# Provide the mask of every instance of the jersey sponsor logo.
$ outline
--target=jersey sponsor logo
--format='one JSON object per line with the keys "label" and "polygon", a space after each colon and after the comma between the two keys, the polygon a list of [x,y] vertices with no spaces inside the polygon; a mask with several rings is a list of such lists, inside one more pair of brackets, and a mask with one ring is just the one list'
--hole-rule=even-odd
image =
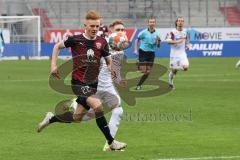
{"label": "jersey sponsor logo", "polygon": [[94,51],[92,49],[88,49],[87,54],[88,62],[93,62],[94,60]]}
{"label": "jersey sponsor logo", "polygon": [[97,49],[100,49],[102,46],[102,44],[98,42],[96,44]]}

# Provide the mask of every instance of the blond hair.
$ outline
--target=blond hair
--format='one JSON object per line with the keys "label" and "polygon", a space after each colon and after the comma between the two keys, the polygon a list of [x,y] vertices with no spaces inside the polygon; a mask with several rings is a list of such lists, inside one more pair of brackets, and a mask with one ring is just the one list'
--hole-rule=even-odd
{"label": "blond hair", "polygon": [[122,20],[115,20],[112,24],[113,28],[115,25],[123,25],[124,27],[124,22],[123,24]]}
{"label": "blond hair", "polygon": [[88,11],[85,17],[86,20],[98,20],[102,18],[98,12],[94,10],[89,10],[91,11]]}

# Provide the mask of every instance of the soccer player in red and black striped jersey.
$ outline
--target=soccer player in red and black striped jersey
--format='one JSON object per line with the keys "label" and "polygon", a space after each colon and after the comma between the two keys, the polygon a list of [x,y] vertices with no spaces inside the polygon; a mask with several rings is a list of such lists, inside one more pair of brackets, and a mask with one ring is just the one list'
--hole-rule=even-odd
{"label": "soccer player in red and black striped jersey", "polygon": [[97,34],[99,36],[104,38],[108,37],[109,33],[108,26],[107,26],[103,24],[103,20],[101,17],[100,21],[100,25],[99,30]]}
{"label": "soccer player in red and black striped jersey", "polygon": [[[111,64],[112,62],[107,42],[104,38],[97,36],[98,31],[100,26],[100,15],[95,11],[89,11],[85,18],[85,31],[83,34],[70,37],[66,40],[62,42],[57,43],[54,47],[53,51],[51,67],[51,72],[53,76],[59,77],[57,66],[57,62],[59,50],[63,48],[71,48],[73,60],[72,85],[72,89],[75,95],[79,96],[76,101],[78,105],[73,115],[71,121],[79,122],[91,107],[94,110],[97,124],[107,140],[110,147],[115,150],[119,150],[126,147],[126,144],[121,142],[116,141],[111,135],[108,125],[103,113],[102,105],[100,100],[95,94],[97,90],[98,77],[100,69],[100,61],[101,57],[104,57],[108,68],[111,72]],[[49,123],[46,123],[47,125],[54,122],[61,121],[58,117],[49,115]],[[39,131],[47,126],[40,126]]]}

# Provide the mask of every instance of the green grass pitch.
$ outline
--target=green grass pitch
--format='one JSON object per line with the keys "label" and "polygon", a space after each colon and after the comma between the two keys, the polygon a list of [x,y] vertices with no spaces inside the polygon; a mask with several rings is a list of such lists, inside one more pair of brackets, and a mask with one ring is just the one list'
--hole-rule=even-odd
{"label": "green grass pitch", "polygon": [[[37,125],[44,116],[47,111],[52,111],[57,102],[72,96],[60,94],[52,90],[48,84],[48,79],[50,67],[50,61],[4,61],[0,62],[0,160],[76,160],[139,160],[173,158],[233,156],[240,156],[240,70],[234,68],[237,58],[192,58],[190,61],[190,70],[187,72],[179,72],[175,80],[176,90],[157,97],[139,98],[135,107],[128,106],[123,101],[123,107],[125,113],[117,135],[117,139],[126,142],[128,146],[125,152],[103,152],[102,149],[105,141],[103,136],[97,127],[94,120],[78,124],[54,124],[45,129],[41,134],[36,132]],[[148,119],[143,116],[152,114],[161,115],[166,117],[157,117],[158,120]],[[168,66],[168,59],[157,59],[158,63]],[[174,119],[167,117],[173,115],[184,115],[179,119]],[[167,81],[167,73],[161,78]],[[137,118],[136,114],[143,117]]]}

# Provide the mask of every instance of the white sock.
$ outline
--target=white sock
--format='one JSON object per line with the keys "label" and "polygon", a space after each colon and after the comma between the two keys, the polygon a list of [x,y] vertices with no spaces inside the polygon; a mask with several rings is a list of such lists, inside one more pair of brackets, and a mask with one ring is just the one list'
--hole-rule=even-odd
{"label": "white sock", "polygon": [[175,75],[172,71],[170,71],[169,76],[169,84],[173,85],[173,79]]}
{"label": "white sock", "polygon": [[123,110],[121,106],[117,107],[113,109],[112,110],[112,114],[109,122],[109,126],[110,132],[113,138],[114,138],[117,132],[118,128],[119,127],[123,112]]}

